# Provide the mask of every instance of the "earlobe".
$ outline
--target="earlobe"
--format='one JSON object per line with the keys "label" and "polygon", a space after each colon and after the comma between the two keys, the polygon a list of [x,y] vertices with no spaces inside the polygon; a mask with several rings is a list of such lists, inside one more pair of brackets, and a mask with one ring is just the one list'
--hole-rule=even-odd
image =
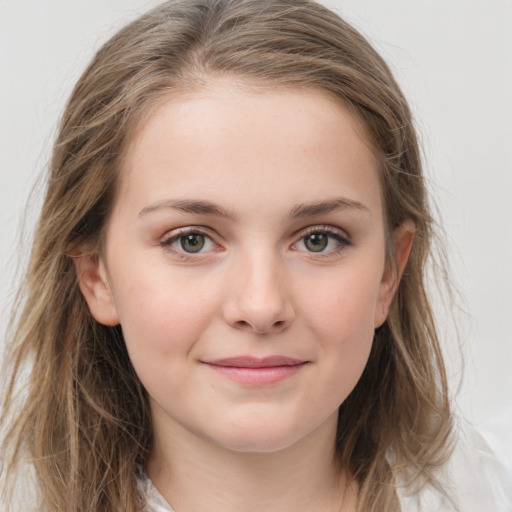
{"label": "earlobe", "polygon": [[117,309],[111,288],[107,278],[107,274],[104,262],[98,255],[85,252],[81,252],[72,256],[75,265],[79,287],[89,307],[91,314],[99,323],[109,326],[119,325],[119,319]]}
{"label": "earlobe", "polygon": [[385,322],[391,305],[410,254],[413,244],[415,233],[415,224],[410,220],[406,220],[398,227],[394,231],[392,235],[394,250],[394,261],[387,264],[382,279],[380,286],[378,303],[376,309],[374,324],[375,328],[379,327]]}

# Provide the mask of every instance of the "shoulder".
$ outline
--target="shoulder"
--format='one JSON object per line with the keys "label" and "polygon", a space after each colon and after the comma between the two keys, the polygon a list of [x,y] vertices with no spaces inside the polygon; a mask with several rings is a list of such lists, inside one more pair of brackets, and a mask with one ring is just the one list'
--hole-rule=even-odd
{"label": "shoulder", "polygon": [[43,508],[41,505],[37,489],[37,480],[34,468],[31,463],[20,463],[16,474],[8,474],[3,471],[3,464],[0,456],[0,512],[16,511],[33,512],[42,512]]}
{"label": "shoulder", "polygon": [[154,486],[143,468],[138,468],[138,474],[139,478],[138,482],[141,493],[146,499],[146,505],[145,512],[174,512],[172,508]]}
{"label": "shoulder", "polygon": [[456,422],[456,435],[454,449],[449,459],[438,471],[437,477],[444,488],[446,495],[432,488],[425,489],[420,496],[413,497],[402,495],[400,497],[403,512],[512,512],[512,409],[501,413],[478,425],[473,425],[459,418]]}
{"label": "shoulder", "polygon": [[[445,494],[433,488],[425,488],[419,496],[409,496],[399,491],[402,512],[512,512],[512,409],[493,417],[477,426],[459,418],[456,422],[456,437],[453,451],[447,462],[438,469],[437,477],[444,488]],[[142,470],[139,481],[142,493],[147,497],[147,512],[173,512],[171,507],[154,487],[151,481]]]}

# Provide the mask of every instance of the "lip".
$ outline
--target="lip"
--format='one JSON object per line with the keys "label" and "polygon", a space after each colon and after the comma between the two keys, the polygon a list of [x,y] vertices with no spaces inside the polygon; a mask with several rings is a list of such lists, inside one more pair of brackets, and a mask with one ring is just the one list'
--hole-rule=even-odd
{"label": "lip", "polygon": [[284,356],[277,355],[263,358],[257,358],[250,356],[240,356],[202,362],[217,373],[233,381],[250,386],[261,386],[275,384],[291,377],[297,373],[308,364],[308,361],[301,360]]}

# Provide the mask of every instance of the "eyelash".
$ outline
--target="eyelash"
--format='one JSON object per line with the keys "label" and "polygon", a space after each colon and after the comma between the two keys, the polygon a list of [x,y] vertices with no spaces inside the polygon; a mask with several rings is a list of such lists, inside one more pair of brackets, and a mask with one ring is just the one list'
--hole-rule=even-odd
{"label": "eyelash", "polygon": [[[315,226],[299,231],[297,241],[292,244],[292,250],[298,250],[294,247],[300,243],[304,243],[307,237],[314,235],[326,235],[337,242],[337,247],[325,253],[322,251],[304,251],[318,258],[323,258],[339,254],[343,249],[352,244],[348,236],[343,235],[341,230],[336,229],[330,226]],[[177,250],[172,248],[172,245],[180,240],[180,239],[189,235],[198,235],[203,236],[217,247],[220,247],[213,238],[204,228],[190,226],[192,227],[181,228],[167,235],[161,240],[159,245],[166,250],[173,253],[181,258],[185,260],[204,256],[204,253],[200,252],[195,253]]]}
{"label": "eyelash", "polygon": [[191,258],[197,258],[205,254],[201,252],[196,253],[177,250],[172,248],[173,244],[182,238],[191,235],[198,235],[203,236],[211,241],[215,246],[220,247],[215,242],[212,236],[203,228],[190,226],[192,227],[180,228],[167,235],[161,240],[159,245],[167,251],[172,253],[184,260],[187,260]]}
{"label": "eyelash", "polygon": [[322,252],[306,251],[311,255],[317,258],[325,258],[338,255],[341,251],[352,244],[348,236],[343,233],[345,232],[330,226],[325,225],[321,226],[315,226],[307,228],[299,233],[300,235],[297,241],[293,244],[292,248],[299,243],[304,242],[306,238],[312,235],[323,234],[336,241],[337,247],[327,252]]}

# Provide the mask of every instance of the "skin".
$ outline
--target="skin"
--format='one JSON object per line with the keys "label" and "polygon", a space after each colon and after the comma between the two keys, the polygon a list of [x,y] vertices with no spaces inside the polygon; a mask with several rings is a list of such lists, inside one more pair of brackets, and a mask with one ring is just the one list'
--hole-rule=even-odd
{"label": "skin", "polygon": [[[125,156],[120,188],[107,229],[105,251],[99,258],[77,257],[80,286],[95,319],[107,325],[121,324],[131,361],[149,394],[154,426],[154,444],[146,470],[161,494],[180,512],[202,511],[206,502],[210,511],[355,510],[356,490],[348,475],[340,474],[333,462],[337,411],[360,377],[371,349],[374,329],[384,322],[413,240],[413,228],[407,223],[394,233],[399,274],[386,265],[383,211],[376,159],[362,135],[363,131],[345,109],[321,92],[300,90],[254,91],[218,78],[201,91],[165,100],[137,130]],[[296,369],[277,382],[236,382],[211,363],[226,358],[249,356],[259,359],[279,355],[299,361]],[[192,254],[187,237],[203,249]]]}

